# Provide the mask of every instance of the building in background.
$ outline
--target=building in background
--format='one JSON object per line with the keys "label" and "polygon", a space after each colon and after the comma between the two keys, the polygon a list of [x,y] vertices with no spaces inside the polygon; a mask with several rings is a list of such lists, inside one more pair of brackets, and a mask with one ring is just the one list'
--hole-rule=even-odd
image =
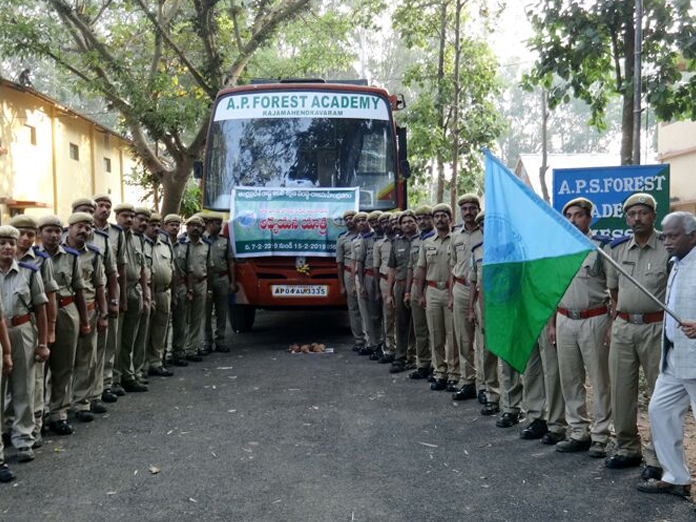
{"label": "building in background", "polygon": [[696,213],[696,121],[683,121],[681,122],[659,123],[657,131],[658,160],[662,163],[670,163],[670,171],[671,195],[670,200],[672,210],[681,210]]}
{"label": "building in background", "polygon": [[136,164],[129,152],[130,140],[83,115],[64,107],[55,100],[34,90],[0,78],[0,224],[6,224],[14,214],[23,213],[37,215],[55,213],[65,220],[71,211],[70,203],[78,197],[107,192],[116,204],[126,200],[138,205],[141,201],[142,195],[139,189],[124,183]]}

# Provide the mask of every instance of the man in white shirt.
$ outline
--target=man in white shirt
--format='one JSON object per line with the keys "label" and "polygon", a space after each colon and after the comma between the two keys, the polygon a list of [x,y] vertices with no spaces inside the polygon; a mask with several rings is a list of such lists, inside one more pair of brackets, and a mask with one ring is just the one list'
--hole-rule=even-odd
{"label": "man in white shirt", "polygon": [[690,496],[690,473],[687,467],[683,444],[684,419],[690,404],[696,405],[696,320],[696,254],[696,217],[686,212],[673,212],[663,219],[664,246],[674,261],[669,277],[667,289],[667,305],[683,320],[680,324],[670,315],[665,313],[660,372],[649,406],[649,413],[654,446],[663,470],[662,480],[649,480],[638,485],[638,490],[647,493],[666,493],[686,498]]}

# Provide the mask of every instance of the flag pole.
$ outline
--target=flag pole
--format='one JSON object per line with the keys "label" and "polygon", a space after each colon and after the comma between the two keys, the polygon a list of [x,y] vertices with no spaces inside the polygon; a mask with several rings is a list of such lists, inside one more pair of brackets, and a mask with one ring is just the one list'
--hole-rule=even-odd
{"label": "flag pole", "polygon": [[630,281],[665,312],[671,316],[681,325],[682,321],[681,317],[678,315],[649,291],[639,282],[629,274],[608,254],[601,248],[597,248],[597,252],[608,262]]}

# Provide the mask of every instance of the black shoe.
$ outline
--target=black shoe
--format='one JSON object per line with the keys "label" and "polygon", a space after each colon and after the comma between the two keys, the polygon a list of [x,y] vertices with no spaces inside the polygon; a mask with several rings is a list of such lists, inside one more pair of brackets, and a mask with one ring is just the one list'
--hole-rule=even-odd
{"label": "black shoe", "polygon": [[659,480],[662,478],[663,472],[662,468],[653,466],[648,466],[646,465],[641,474],[641,478],[646,481],[653,479],[654,480]]}
{"label": "black shoe", "polygon": [[395,359],[393,354],[386,354],[381,357],[378,361],[379,364],[388,364],[394,362],[394,358]]}
{"label": "black shoe", "polygon": [[457,386],[457,382],[455,381],[447,381],[447,386],[445,390],[449,392],[454,393],[458,391],[459,389]]}
{"label": "black shoe", "polygon": [[42,447],[43,445],[43,439],[41,433],[34,435],[34,442],[32,446],[32,449],[38,449]]}
{"label": "black shoe", "polygon": [[14,473],[9,469],[7,465],[3,463],[4,464],[0,464],[0,483],[7,483],[13,481],[15,477]]}
{"label": "black shoe", "polygon": [[547,422],[541,419],[536,419],[520,432],[520,439],[530,440],[541,439],[548,431]]}
{"label": "black shoe", "polygon": [[355,345],[352,347],[352,351],[355,352],[360,352],[364,347],[365,346]]}
{"label": "black shoe", "polygon": [[35,455],[31,447],[22,447],[17,449],[16,457],[18,462],[23,463],[29,462],[35,460]]}
{"label": "black shoe", "polygon": [[2,433],[2,438],[3,444],[6,448],[12,446],[11,437],[12,436],[8,433]]}
{"label": "black shoe", "polygon": [[568,453],[581,452],[587,451],[590,447],[592,443],[591,439],[583,440],[579,440],[571,438],[560,442],[556,444],[556,451],[564,453]]}
{"label": "black shoe", "polygon": [[471,383],[463,386],[453,394],[452,399],[456,401],[466,400],[476,398],[476,389],[475,384]]}
{"label": "black shoe", "polygon": [[546,445],[555,445],[561,441],[565,440],[566,436],[564,432],[552,432],[548,431],[541,439],[541,442]]}
{"label": "black shoe", "polygon": [[174,366],[183,367],[188,366],[188,363],[184,358],[180,357],[174,357],[171,362]]}
{"label": "black shoe", "polygon": [[432,372],[427,378],[427,381],[430,383],[434,383],[436,380],[436,378]]}
{"label": "black shoe", "polygon": [[364,346],[359,350],[358,355],[364,356],[368,356],[373,354],[375,350],[374,349],[373,347]]}
{"label": "black shoe", "polygon": [[409,374],[409,378],[412,379],[416,380],[427,379],[430,375],[432,370],[429,367],[427,368],[422,367],[417,369]]}
{"label": "black shoe", "polygon": [[230,351],[230,350],[227,346],[223,345],[216,345],[215,351],[221,353],[229,353]]}
{"label": "black shoe", "polygon": [[127,393],[123,387],[119,384],[114,384],[112,387],[112,391],[117,397],[125,396]]}
{"label": "black shoe", "polygon": [[143,385],[149,385],[149,380],[145,377],[143,375],[139,375],[135,378],[137,382]]}
{"label": "black shoe", "polygon": [[211,353],[208,349],[202,348],[197,351],[199,356],[207,356]]}
{"label": "black shoe", "polygon": [[389,370],[389,373],[393,374],[400,373],[406,371],[406,367],[403,363],[397,362],[393,364]]}
{"label": "black shoe", "polygon": [[164,377],[168,377],[173,376],[172,372],[166,368],[162,366],[155,368],[149,368],[148,373],[148,375],[155,376]]}
{"label": "black shoe", "polygon": [[618,455],[614,455],[605,459],[605,467],[611,469],[623,469],[633,467],[637,467],[641,465],[642,461],[642,456],[632,456]]}
{"label": "black shoe", "polygon": [[186,361],[197,362],[201,362],[204,360],[203,359],[200,355],[194,354],[190,355],[186,355],[185,357]]}
{"label": "black shoe", "polygon": [[431,383],[430,388],[433,391],[441,391],[446,389],[448,384],[446,379],[442,378],[438,378],[440,379],[435,379],[435,381]]}
{"label": "black shoe", "polygon": [[106,411],[108,411],[106,407],[102,402],[98,400],[95,400],[91,402],[90,407],[91,412],[97,414],[103,414],[108,412]]}
{"label": "black shoe", "polygon": [[130,393],[137,392],[145,392],[149,391],[149,387],[134,380],[132,381],[123,381],[122,385],[126,391]]}
{"label": "black shoe", "polygon": [[416,363],[412,362],[407,362],[405,365],[406,370],[416,370],[417,368],[417,367]]}
{"label": "black shoe", "polygon": [[512,413],[508,412],[503,414],[496,420],[496,426],[500,428],[509,428],[519,423],[519,413]]}
{"label": "black shoe", "polygon": [[477,395],[477,399],[480,404],[484,405],[487,403],[487,399],[486,390],[484,389],[480,389],[482,390],[479,390]]}
{"label": "black shoe", "polygon": [[54,434],[62,436],[73,435],[74,431],[71,425],[65,420],[61,420],[55,421],[49,423],[48,427]]}
{"label": "black shoe", "polygon": [[500,412],[500,409],[498,403],[491,402],[487,402],[481,410],[480,413],[484,416],[491,416],[496,414]]}
{"label": "black shoe", "polygon": [[651,480],[653,481],[644,482],[637,485],[638,491],[655,494],[670,494],[687,499],[691,497],[691,485],[677,485],[668,483],[661,480]]}
{"label": "black shoe", "polygon": [[101,396],[101,400],[106,403],[113,403],[117,402],[118,398],[118,397],[112,390],[107,388],[103,391]]}
{"label": "black shoe", "polygon": [[81,422],[85,423],[94,421],[95,417],[93,413],[87,410],[80,410],[82,411],[77,411],[75,414],[76,419]]}

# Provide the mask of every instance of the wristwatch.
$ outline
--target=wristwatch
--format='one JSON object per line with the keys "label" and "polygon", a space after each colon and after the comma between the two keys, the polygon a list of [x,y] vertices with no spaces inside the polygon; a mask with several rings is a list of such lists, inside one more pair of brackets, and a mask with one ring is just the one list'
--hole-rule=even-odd
{"label": "wristwatch", "polygon": [[117,299],[111,299],[110,302],[110,304],[117,306],[119,305],[119,300]]}

